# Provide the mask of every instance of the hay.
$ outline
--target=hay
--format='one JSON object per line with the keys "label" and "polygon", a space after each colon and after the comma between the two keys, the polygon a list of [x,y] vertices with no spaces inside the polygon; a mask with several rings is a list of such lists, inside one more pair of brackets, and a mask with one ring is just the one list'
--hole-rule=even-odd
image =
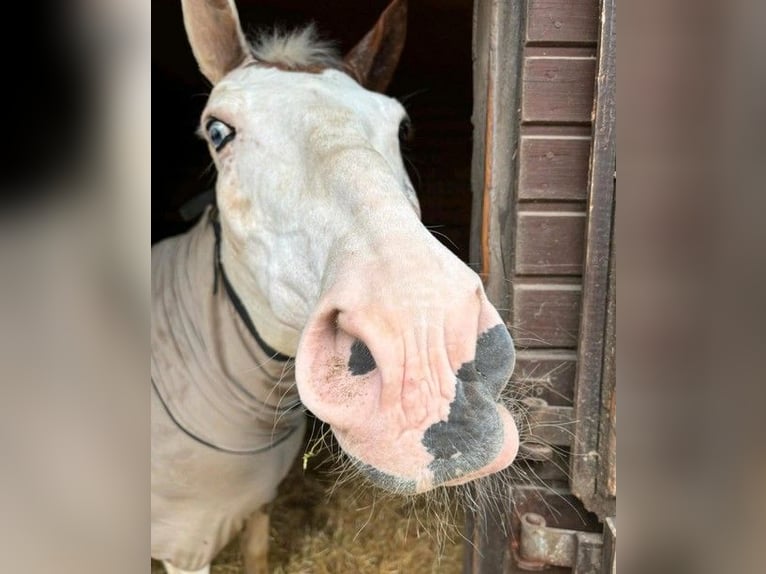
{"label": "hay", "polygon": [[[336,479],[327,470],[331,456],[326,448],[320,453],[308,459],[306,471],[300,457],[281,486],[271,514],[270,567],[273,574],[422,574],[432,573],[457,574],[462,572],[463,539],[460,534],[464,517],[447,497],[435,503],[422,497],[404,498],[383,495],[357,478],[336,484]],[[237,539],[222,551],[214,562],[211,574],[238,574],[243,573]],[[164,570],[159,563],[152,561],[152,574],[163,574]]]}

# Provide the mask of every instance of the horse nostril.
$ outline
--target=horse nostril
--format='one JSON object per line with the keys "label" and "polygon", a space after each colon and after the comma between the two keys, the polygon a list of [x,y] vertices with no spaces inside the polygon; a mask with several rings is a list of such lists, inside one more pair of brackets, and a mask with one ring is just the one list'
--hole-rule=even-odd
{"label": "horse nostril", "polygon": [[352,345],[348,364],[348,368],[352,375],[358,376],[367,374],[376,368],[376,363],[368,347],[357,338]]}

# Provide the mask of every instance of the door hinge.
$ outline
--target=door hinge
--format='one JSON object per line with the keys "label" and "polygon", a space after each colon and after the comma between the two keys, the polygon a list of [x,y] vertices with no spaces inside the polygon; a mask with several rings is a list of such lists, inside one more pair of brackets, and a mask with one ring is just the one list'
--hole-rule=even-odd
{"label": "door hinge", "polygon": [[616,538],[615,522],[613,518],[607,519],[607,547],[605,553],[604,534],[549,527],[543,516],[535,513],[527,513],[521,516],[521,531],[518,550],[513,552],[519,569],[533,571],[542,570],[549,566],[572,567],[572,574],[611,574],[614,570],[614,561],[613,556]]}

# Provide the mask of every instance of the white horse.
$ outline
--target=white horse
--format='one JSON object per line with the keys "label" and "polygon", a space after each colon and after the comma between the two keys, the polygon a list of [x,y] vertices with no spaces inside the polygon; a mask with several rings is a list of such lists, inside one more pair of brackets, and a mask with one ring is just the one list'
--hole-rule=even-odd
{"label": "white horse", "polygon": [[159,243],[152,251],[152,556],[164,561],[168,572],[207,572],[214,556],[240,529],[247,573],[267,572],[268,506],[301,446],[304,424],[303,405],[328,424],[351,462],[374,483],[392,492],[415,493],[463,483],[504,469],[516,456],[519,435],[510,413],[498,401],[515,364],[512,341],[498,313],[487,300],[479,277],[442,245],[421,225],[417,197],[402,162],[399,137],[407,131],[408,117],[400,103],[383,95],[405,42],[406,2],[394,0],[373,28],[343,59],[314,37],[313,29],[261,38],[251,47],[244,39],[233,0],[182,0],[185,26],[197,62],[213,88],[201,119],[201,129],[217,168],[216,204],[189,233]]}

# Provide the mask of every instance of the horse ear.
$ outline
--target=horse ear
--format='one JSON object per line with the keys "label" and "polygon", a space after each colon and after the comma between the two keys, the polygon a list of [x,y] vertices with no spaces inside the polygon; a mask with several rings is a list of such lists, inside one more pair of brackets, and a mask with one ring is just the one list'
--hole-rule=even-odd
{"label": "horse ear", "polygon": [[241,28],[234,0],[181,0],[185,28],[193,53],[202,73],[214,85],[229,72],[242,64],[249,54],[249,49]]}
{"label": "horse ear", "polygon": [[407,0],[393,0],[380,17],[375,25],[357,45],[345,56],[344,60],[346,67],[359,83],[368,89],[379,92],[384,92],[392,78],[405,43],[407,23]]}

